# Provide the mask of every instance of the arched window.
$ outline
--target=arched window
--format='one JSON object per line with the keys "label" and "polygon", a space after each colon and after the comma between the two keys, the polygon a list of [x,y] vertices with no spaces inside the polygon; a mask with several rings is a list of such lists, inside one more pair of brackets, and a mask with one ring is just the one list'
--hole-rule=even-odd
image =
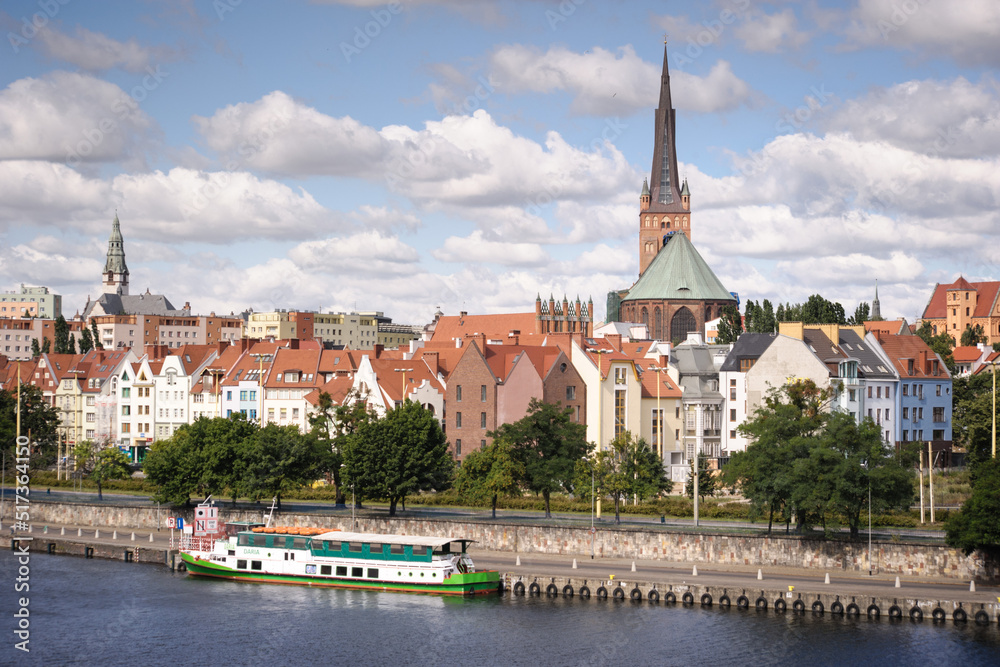
{"label": "arched window", "polygon": [[675,216],[674,219],[674,223],[675,225],[679,225],[680,221],[680,217],[679,216]]}
{"label": "arched window", "polygon": [[712,309],[710,306],[706,308],[706,314],[705,318],[707,322],[708,321],[712,319]]}
{"label": "arched window", "polygon": [[648,311],[646,307],[643,307],[641,310],[640,320],[642,324],[646,326],[648,331],[649,324],[648,315]]}
{"label": "arched window", "polygon": [[687,334],[697,329],[697,324],[694,316],[688,308],[683,307],[676,312],[671,321],[670,339],[673,341],[682,341],[686,339]]}
{"label": "arched window", "polygon": [[662,340],[662,317],[661,310],[659,306],[654,309],[654,326],[653,337],[658,340]]}
{"label": "arched window", "polygon": [[683,219],[683,223],[685,227],[687,227],[689,219],[688,220],[688,216],[684,216]]}
{"label": "arched window", "polygon": [[658,225],[659,223],[659,221],[658,216],[654,216],[653,221],[653,225],[654,227]]}

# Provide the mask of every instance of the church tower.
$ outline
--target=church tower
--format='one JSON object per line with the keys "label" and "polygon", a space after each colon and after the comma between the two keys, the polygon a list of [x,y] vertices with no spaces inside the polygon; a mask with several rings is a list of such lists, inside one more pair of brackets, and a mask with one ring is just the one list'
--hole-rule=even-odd
{"label": "church tower", "polygon": [[671,100],[667,49],[665,44],[664,50],[659,101],[658,107],[655,111],[654,148],[650,181],[644,182],[640,200],[639,227],[639,276],[643,274],[670,236],[679,232],[691,239],[690,216],[690,194],[686,180],[681,187],[678,174],[675,139],[675,112]]}
{"label": "church tower", "polygon": [[125,255],[123,245],[123,239],[120,229],[120,223],[116,212],[113,222],[112,231],[109,239],[106,263],[103,274],[103,293],[124,296],[129,295],[129,272],[125,262]]}
{"label": "church tower", "polygon": [[877,285],[877,281],[876,279],[875,288],[875,294],[874,299],[871,305],[870,314],[870,319],[873,321],[881,321],[882,319],[880,311],[880,302],[878,296]]}

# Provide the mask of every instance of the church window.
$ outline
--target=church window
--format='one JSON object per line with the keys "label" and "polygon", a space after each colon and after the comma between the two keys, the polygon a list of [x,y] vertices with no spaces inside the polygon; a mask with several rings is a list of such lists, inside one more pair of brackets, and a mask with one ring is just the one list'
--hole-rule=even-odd
{"label": "church window", "polygon": [[674,219],[674,224],[675,226],[679,225],[680,220],[679,216],[675,216]]}
{"label": "church window", "polygon": [[647,216],[645,216],[645,225],[646,227],[650,227],[651,225],[650,218],[647,214]]}
{"label": "church window", "polygon": [[688,333],[697,329],[697,323],[691,311],[687,307],[682,307],[673,317],[671,321],[671,329],[670,336],[672,341],[680,340],[682,341],[686,338]]}
{"label": "church window", "polygon": [[711,320],[712,318],[712,308],[707,306],[706,311],[706,320]]}
{"label": "church window", "polygon": [[658,216],[654,216],[653,221],[653,225],[654,227],[658,225],[659,223],[659,221]]}
{"label": "church window", "polygon": [[688,216],[684,216],[683,219],[683,223],[685,227],[688,225]]}
{"label": "church window", "polygon": [[654,311],[654,337],[658,340],[662,340],[662,320],[661,311],[660,307],[656,307]]}
{"label": "church window", "polygon": [[661,153],[662,157],[661,168],[661,176],[659,188],[659,203],[664,204],[672,203],[672,194],[670,186],[670,156],[671,152],[669,142],[669,134],[664,126],[662,133],[662,148]]}
{"label": "church window", "polygon": [[647,328],[648,333],[649,320],[648,322],[648,311],[646,307],[641,308],[641,315],[640,320]]}

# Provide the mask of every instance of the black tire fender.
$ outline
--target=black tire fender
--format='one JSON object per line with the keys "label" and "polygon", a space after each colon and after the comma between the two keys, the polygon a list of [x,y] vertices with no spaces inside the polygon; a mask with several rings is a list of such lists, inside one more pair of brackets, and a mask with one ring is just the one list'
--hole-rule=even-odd
{"label": "black tire fender", "polygon": [[888,614],[891,619],[901,619],[903,614],[901,609],[898,605],[894,604],[888,609]]}
{"label": "black tire fender", "polygon": [[795,612],[799,613],[803,613],[805,610],[805,603],[800,599],[796,599],[793,603],[792,607]]}
{"label": "black tire fender", "polygon": [[600,586],[596,591],[596,597],[599,599],[606,600],[608,596],[607,590],[604,586]]}
{"label": "black tire fender", "polygon": [[580,587],[579,593],[580,597],[584,599],[589,599],[591,595],[590,588],[585,585]]}
{"label": "black tire fender", "polygon": [[643,596],[641,590],[636,586],[630,593],[630,599],[637,602],[641,601]]}
{"label": "black tire fender", "polygon": [[673,591],[669,591],[665,594],[664,599],[665,603],[670,604],[676,604],[676,596]]}
{"label": "black tire fender", "polygon": [[682,602],[686,605],[692,605],[694,602],[694,595],[689,591],[683,594],[682,598]]}
{"label": "black tire fender", "polygon": [[932,617],[935,622],[944,622],[946,619],[946,612],[940,607],[936,607],[932,613]]}
{"label": "black tire fender", "polygon": [[783,598],[777,598],[774,603],[774,610],[777,612],[785,612],[787,609],[787,604]]}
{"label": "black tire fender", "polygon": [[985,626],[990,624],[989,613],[982,609],[977,611],[974,617],[975,623],[978,625]]}
{"label": "black tire fender", "polygon": [[832,614],[841,615],[845,612],[843,604],[838,600],[837,600],[831,604],[830,610]]}
{"label": "black tire fender", "polygon": [[756,599],[755,604],[755,608],[758,610],[768,610],[768,602],[766,598],[762,595]]}
{"label": "black tire fender", "polygon": [[713,602],[713,597],[709,593],[705,593],[700,597],[700,602],[702,606],[712,606]]}
{"label": "black tire fender", "polygon": [[530,596],[537,596],[541,594],[541,589],[540,585],[536,582],[532,582],[528,587],[528,591]]}
{"label": "black tire fender", "polygon": [[812,611],[819,614],[823,614],[825,611],[824,603],[820,600],[815,600],[811,607]]}
{"label": "black tire fender", "polygon": [[876,619],[880,618],[881,611],[877,604],[873,603],[869,605],[866,611],[868,617]]}
{"label": "black tire fender", "polygon": [[959,607],[953,611],[953,621],[955,624],[962,623],[966,623],[968,619],[968,615],[964,609]]}
{"label": "black tire fender", "polygon": [[647,598],[651,603],[658,603],[660,600],[660,594],[655,588],[648,593]]}
{"label": "black tire fender", "polygon": [[523,582],[519,581],[513,585],[513,593],[517,596],[523,596],[525,593],[525,586]]}
{"label": "black tire fender", "polygon": [[852,603],[848,604],[845,611],[848,616],[860,616],[860,608],[856,603],[852,602]]}
{"label": "black tire fender", "polygon": [[737,599],[736,603],[738,608],[743,609],[747,609],[749,606],[749,598],[744,595],[740,595]]}
{"label": "black tire fender", "polygon": [[562,592],[562,596],[570,598],[574,596],[574,589],[572,585],[568,584],[563,587]]}
{"label": "black tire fender", "polygon": [[556,597],[559,593],[559,589],[554,583],[550,583],[546,588],[546,595],[549,597]]}
{"label": "black tire fender", "polygon": [[915,606],[909,610],[909,618],[913,621],[923,621],[923,611],[917,606]]}
{"label": "black tire fender", "polygon": [[720,607],[727,608],[731,607],[731,600],[728,595],[724,594],[719,598],[719,603]]}
{"label": "black tire fender", "polygon": [[619,586],[614,589],[612,595],[614,600],[624,600],[625,596],[625,591]]}

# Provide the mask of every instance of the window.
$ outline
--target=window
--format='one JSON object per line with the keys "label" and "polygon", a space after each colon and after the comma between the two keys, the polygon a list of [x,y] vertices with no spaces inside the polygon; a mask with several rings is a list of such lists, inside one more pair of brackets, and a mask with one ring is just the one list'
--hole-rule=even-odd
{"label": "window", "polygon": [[129,434],[130,432],[130,424],[128,423],[122,423],[121,426],[121,433],[124,434]]}
{"label": "window", "polygon": [[849,393],[849,401],[853,402],[856,401],[856,390],[850,388]]}
{"label": "window", "polygon": [[754,359],[742,358],[740,361],[740,372],[744,373],[750,370],[754,363]]}
{"label": "window", "polygon": [[626,399],[626,391],[622,390],[616,390],[614,401],[614,437],[617,438],[623,434],[626,428],[625,417]]}
{"label": "window", "polygon": [[868,398],[872,398],[873,396],[873,387],[869,386],[868,389]]}
{"label": "window", "polygon": [[941,396],[942,394],[942,385],[937,383],[936,388],[936,396]]}
{"label": "window", "polygon": [[[905,383],[902,386],[902,392],[903,396],[908,396],[909,394],[909,385]],[[911,375],[912,373],[912,368],[911,366],[910,373]],[[912,360],[910,360],[910,363],[912,367]]]}
{"label": "window", "polygon": [[247,567],[247,561],[243,559],[241,559],[237,561],[237,569],[246,569]]}
{"label": "window", "polygon": [[461,428],[462,426],[462,413],[460,412],[456,412],[455,415],[455,424],[456,428]]}
{"label": "window", "polygon": [[379,568],[367,568],[367,577],[371,579],[378,579],[379,575]]}
{"label": "window", "polygon": [[130,406],[128,405],[123,405],[121,409],[122,410],[121,412],[122,416],[129,416],[130,414]]}
{"label": "window", "polygon": [[363,577],[363,568],[361,567],[352,567],[351,570],[351,576],[354,577]]}
{"label": "window", "polygon": [[730,392],[730,400],[736,400],[736,389],[731,387]]}
{"label": "window", "polygon": [[251,569],[254,570],[260,570],[262,569],[262,565],[261,561],[251,561]]}
{"label": "window", "polygon": [[320,570],[320,574],[323,575],[331,575],[332,573],[332,566],[328,565],[321,565]]}
{"label": "window", "polygon": [[885,389],[885,395],[886,399],[890,399],[891,398],[890,394],[890,390],[891,388],[887,386]]}
{"label": "window", "polygon": [[462,401],[462,386],[460,385],[456,385],[456,401]]}
{"label": "window", "polygon": [[877,398],[881,399],[882,395],[882,387],[880,386],[879,385],[876,389]]}
{"label": "window", "polygon": [[902,417],[905,421],[905,419],[909,419],[909,408],[907,407],[903,407],[902,410]]}
{"label": "window", "polygon": [[735,439],[737,436],[737,432],[734,430],[730,430],[729,434],[731,439]]}
{"label": "window", "polygon": [[487,386],[485,385],[481,385],[481,402],[486,402],[487,398]]}
{"label": "window", "polygon": [[885,417],[886,421],[889,421],[890,417],[890,409],[886,408],[885,411]]}
{"label": "window", "polygon": [[736,421],[736,409],[730,409],[730,421]]}
{"label": "window", "polygon": [[336,569],[336,575],[339,576],[347,576],[347,567],[345,566],[337,566]]}
{"label": "window", "polygon": [[908,442],[908,430],[903,430],[902,433],[902,441],[904,442]]}
{"label": "window", "polygon": [[226,393],[226,400],[232,400],[232,392],[231,390],[227,390]]}
{"label": "window", "polygon": [[485,412],[481,412],[480,428],[486,429],[487,425],[487,413]]}
{"label": "window", "polygon": [[461,439],[456,439],[455,442],[455,446],[456,456],[461,456],[462,452],[461,451],[462,442]]}
{"label": "window", "polygon": [[575,386],[566,386],[566,400],[570,401],[571,400],[575,400],[576,396]]}
{"label": "window", "polygon": [[250,391],[249,392],[249,398],[248,400],[252,401],[256,401],[256,393],[258,393],[254,390]]}
{"label": "window", "polygon": [[[933,422],[944,422],[945,418],[944,414],[945,408],[943,407],[933,407]],[[934,439],[939,439],[938,437]]]}
{"label": "window", "polygon": [[944,438],[944,430],[938,429],[934,430],[933,431],[933,435],[932,439],[935,440],[943,440]]}

